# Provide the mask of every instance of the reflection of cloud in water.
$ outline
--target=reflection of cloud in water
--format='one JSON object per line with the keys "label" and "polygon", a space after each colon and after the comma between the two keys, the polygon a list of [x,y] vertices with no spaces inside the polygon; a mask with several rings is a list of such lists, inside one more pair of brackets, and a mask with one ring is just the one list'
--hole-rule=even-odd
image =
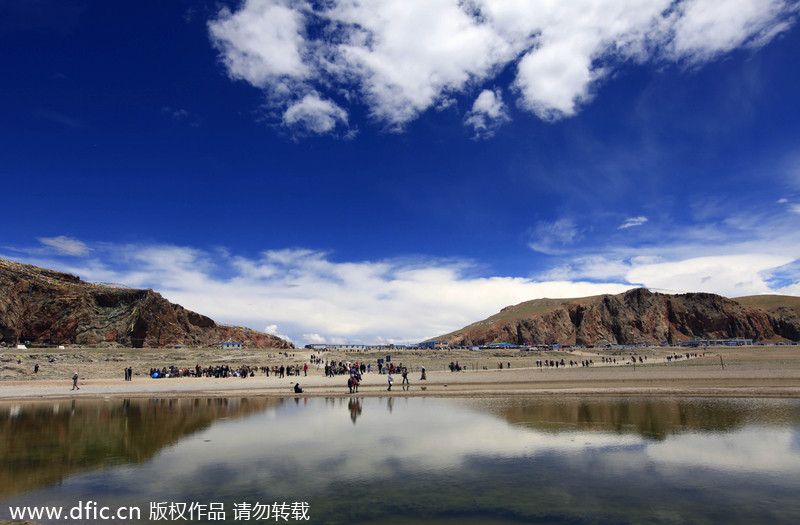
{"label": "reflection of cloud in water", "polygon": [[794,428],[794,431],[792,435],[792,440],[790,448],[794,451],[800,452],[800,426]]}
{"label": "reflection of cloud in water", "polygon": [[796,477],[800,469],[797,427],[746,426],[730,432],[671,433],[662,441],[649,440],[637,434],[587,430],[551,432],[510,423],[502,417],[449,400],[422,398],[394,400],[390,408],[386,399],[365,398],[356,426],[351,419],[347,399],[328,400],[312,399],[306,405],[289,402],[240,420],[224,420],[161,451],[146,464],[70,478],[59,490],[61,495],[78,499],[101,485],[106,494],[131,494],[168,501],[200,501],[219,497],[233,499],[255,494],[257,498],[306,498],[325,490],[377,484],[384,481],[422,479],[429,476],[456,479],[469,472],[499,464],[532,470],[539,469],[580,478],[597,475],[612,483],[630,478],[632,473],[650,472],[668,476],[687,468],[700,467],[709,472],[759,472]]}
{"label": "reflection of cloud in water", "polygon": [[313,404],[301,410],[285,405],[242,421],[222,422],[156,457],[151,465],[145,466],[153,472],[145,476],[149,485],[158,484],[166,493],[204,479],[211,471],[216,476],[223,471],[226,484],[250,484],[255,478],[260,485],[289,489],[302,475],[304,485],[322,487],[330,483],[384,478],[403,472],[439,472],[457,469],[473,458],[513,458],[554,452],[573,454],[589,448],[640,447],[644,440],[634,435],[621,436],[608,433],[576,432],[556,436],[510,425],[502,419],[441,400],[395,401],[390,414],[383,399],[363,399],[363,412],[355,426],[350,419],[346,401],[334,407]]}
{"label": "reflection of cloud in water", "polygon": [[695,433],[674,436],[665,442],[651,445],[647,449],[648,456],[656,465],[671,466],[696,466],[727,471],[734,471],[782,473],[800,473],[800,451],[797,447],[797,429],[784,428],[776,429],[761,427],[748,427],[737,431],[711,435]]}

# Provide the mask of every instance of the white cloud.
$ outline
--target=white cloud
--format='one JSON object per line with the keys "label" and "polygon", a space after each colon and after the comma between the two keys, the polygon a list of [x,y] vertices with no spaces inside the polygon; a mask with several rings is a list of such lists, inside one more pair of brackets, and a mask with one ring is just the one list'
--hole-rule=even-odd
{"label": "white cloud", "polygon": [[263,330],[263,332],[273,335],[288,341],[293,342],[291,337],[287,335],[283,334],[278,331],[278,325],[273,324],[266,326]]}
{"label": "white cloud", "polygon": [[[333,336],[326,337],[316,333],[312,333],[310,334],[303,334],[302,339],[305,344],[328,344],[330,345],[347,344],[351,343],[350,338]],[[369,342],[377,344],[374,339]]]}
{"label": "white cloud", "polygon": [[675,59],[685,58],[693,62],[703,62],[714,58],[718,55],[742,46],[760,46],[772,39],[775,35],[787,29],[793,23],[792,10],[796,13],[797,3],[793,1],[777,0],[728,0],[724,1],[696,0],[686,0],[677,4],[672,14],[667,19],[670,23],[673,36],[666,48],[668,55]]}
{"label": "white cloud", "polygon": [[[576,114],[580,104],[590,100],[593,85],[612,71],[614,63],[634,58],[644,61],[646,44],[653,35],[653,27],[658,23],[661,12],[670,4],[670,0],[624,0],[602,2],[584,1],[543,4],[537,4],[535,13],[529,14],[520,9],[517,15],[535,21],[534,31],[538,33],[535,47],[523,55],[518,67],[518,74],[514,84],[521,94],[520,105],[546,120],[552,120]],[[489,4],[501,3],[496,0]]]}
{"label": "white cloud", "polygon": [[[554,266],[536,274],[535,278],[544,282],[554,280],[627,283],[670,292],[708,292],[730,297],[770,293],[800,295],[800,232],[797,226],[797,216],[793,214],[775,214],[770,210],[755,206],[751,209],[738,209],[734,215],[705,218],[703,223],[688,227],[673,223],[653,225],[636,236],[618,234],[598,235],[573,242],[569,249],[553,250]],[[572,224],[572,228],[580,232],[579,225]]]}
{"label": "white cloud", "polygon": [[59,237],[45,238],[38,238],[39,242],[55,250],[58,254],[76,256],[83,256],[88,254],[91,250],[86,244],[76,239],[65,236],[57,236]]}
{"label": "white cloud", "polygon": [[800,288],[800,235],[794,232],[779,232],[777,224],[765,224],[765,229],[761,231],[750,230],[753,240],[736,242],[737,234],[721,238],[719,232],[714,230],[681,230],[674,234],[680,239],[668,238],[656,246],[643,245],[576,250],[569,258],[562,258],[555,267],[536,275],[537,279],[544,281],[559,279],[569,281],[584,280],[600,282],[621,282],[671,293],[702,292],[716,293],[728,297],[773,293],[797,295]]}
{"label": "white cloud", "polygon": [[790,211],[794,213],[800,214],[800,204],[794,204],[790,206]]}
{"label": "white cloud", "polygon": [[95,257],[76,265],[52,259],[27,260],[32,264],[70,272],[90,281],[115,282],[138,288],[152,288],[168,299],[224,323],[266,328],[268,332],[288,334],[292,340],[314,342],[414,342],[454,330],[495,313],[503,307],[538,297],[574,297],[621,292],[631,287],[625,284],[554,281],[542,282],[520,277],[471,277],[467,275],[474,268],[467,262],[431,260],[401,260],[332,262],[325,253],[306,250],[265,251],[256,260],[176,246],[118,246],[106,244],[94,249]]}
{"label": "white cloud", "polygon": [[302,338],[306,344],[322,344],[327,343],[326,339],[321,335],[317,333],[305,333],[307,334],[302,334]]}
{"label": "white cloud", "polygon": [[547,254],[557,254],[580,238],[580,233],[573,220],[563,218],[553,222],[539,222],[534,229],[529,246],[532,250]]}
{"label": "white cloud", "polygon": [[[235,13],[225,8],[209,24],[210,36],[230,77],[246,81],[268,93],[268,105],[282,114],[310,92],[327,92],[326,97],[341,99],[329,104],[343,111],[346,104],[365,104],[376,120],[398,130],[429,108],[436,108],[491,81],[509,64],[516,63],[516,76],[511,85],[519,95],[518,106],[548,121],[573,115],[592,98],[593,88],[626,62],[685,62],[696,66],[740,47],[761,47],[796,22],[798,0],[681,0],[579,0],[567,2],[537,2],[529,0],[332,0],[322,3],[282,0],[246,0]],[[327,112],[329,119],[282,119],[285,125],[305,125],[315,132],[327,132],[333,113]]]}
{"label": "white cloud", "polygon": [[641,216],[637,217],[631,218],[626,219],[624,223],[617,228],[619,229],[625,229],[642,225],[648,221],[647,217]]}
{"label": "white cloud", "polygon": [[306,43],[304,10],[306,6],[303,1],[293,2],[286,0],[247,0],[235,14],[225,7],[220,11],[217,18],[209,23],[209,31],[213,43],[219,50],[229,75],[233,78],[243,80],[262,88],[280,84],[285,78],[302,79],[310,75],[312,66],[307,63],[309,56],[304,56]]}
{"label": "white cloud", "polygon": [[481,92],[473,104],[472,108],[467,114],[465,118],[465,125],[471,127],[474,133],[475,138],[487,138],[493,136],[495,131],[501,124],[509,119],[506,107],[502,100],[502,93],[500,89],[490,90],[487,89]]}
{"label": "white cloud", "polygon": [[758,254],[746,254],[697,257],[675,261],[640,264],[633,260],[625,277],[633,282],[647,283],[648,287],[679,291],[706,292],[714,292],[731,297],[766,293],[770,292],[765,273],[774,268],[779,267],[792,261],[791,257],[786,256]]}
{"label": "white cloud", "polygon": [[378,0],[368,1],[342,0],[328,14],[330,19],[347,27],[347,39],[333,50],[343,61],[348,73],[356,75],[361,90],[375,117],[392,125],[402,125],[416,117],[419,113],[434,105],[450,91],[461,91],[474,78],[485,78],[494,67],[513,58],[513,51],[508,44],[490,25],[479,22],[464,3],[447,0],[428,0],[424,3],[395,0]]}
{"label": "white cloud", "polygon": [[604,282],[622,282],[670,293],[707,292],[730,297],[776,293],[796,296],[800,290],[800,276],[796,272],[791,276],[797,283],[778,287],[771,280],[775,270],[796,260],[800,255],[780,254],[758,252],[711,255],[698,255],[717,251],[698,247],[696,257],[679,257],[668,248],[662,250],[665,257],[632,255],[642,249],[632,249],[626,254],[608,254],[578,257],[536,276],[541,281],[556,279],[567,281],[584,280]]}
{"label": "white cloud", "polygon": [[[615,223],[608,226],[609,234],[604,236],[599,222],[589,237],[573,218],[539,223],[534,229],[531,248],[556,257],[531,256],[531,265],[551,260],[553,266],[534,274],[504,276],[480,275],[472,261],[415,258],[335,262],[329,253],[307,249],[266,250],[255,257],[241,256],[224,249],[209,251],[186,246],[91,244],[65,237],[54,243],[68,250],[10,250],[27,255],[25,262],[78,275],[85,280],[118,283],[138,288],[152,288],[172,301],[224,323],[249,326],[283,334],[298,342],[413,342],[443,334],[485,318],[510,305],[537,298],[581,297],[609,293],[620,293],[637,285],[669,292],[709,292],[731,297],[770,293],[800,295],[800,231],[795,214],[774,214],[772,210],[754,208],[709,224],[685,228],[671,223],[658,232],[655,224],[641,232],[645,239],[620,233]],[[627,242],[636,237],[636,244],[610,245],[612,240]],[[82,254],[81,260],[60,256]]]}
{"label": "white cloud", "polygon": [[307,95],[300,101],[290,106],[284,113],[283,122],[289,127],[293,127],[299,124],[301,129],[320,134],[328,133],[334,129],[338,123],[347,124],[347,113],[337,105],[329,101],[321,99],[317,93],[312,93]]}

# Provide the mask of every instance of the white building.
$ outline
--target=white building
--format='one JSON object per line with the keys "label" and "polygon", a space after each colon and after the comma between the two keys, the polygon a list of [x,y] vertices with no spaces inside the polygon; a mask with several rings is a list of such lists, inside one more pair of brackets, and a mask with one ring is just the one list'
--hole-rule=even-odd
{"label": "white building", "polygon": [[365,345],[347,344],[308,344],[304,346],[306,349],[317,350],[344,351],[359,351],[366,350],[369,348]]}
{"label": "white building", "polygon": [[241,349],[242,347],[242,342],[230,341],[224,341],[226,342],[222,342],[222,349]]}

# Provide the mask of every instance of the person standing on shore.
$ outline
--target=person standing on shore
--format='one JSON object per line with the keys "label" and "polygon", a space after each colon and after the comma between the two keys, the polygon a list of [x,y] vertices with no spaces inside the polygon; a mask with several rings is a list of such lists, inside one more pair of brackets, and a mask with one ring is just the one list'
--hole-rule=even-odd
{"label": "person standing on shore", "polygon": [[392,386],[393,380],[391,373],[391,371],[388,375],[388,386],[387,390],[390,391]]}
{"label": "person standing on shore", "polygon": [[79,377],[78,372],[76,371],[72,378],[73,382],[73,385],[72,390],[79,389],[78,385],[78,381]]}

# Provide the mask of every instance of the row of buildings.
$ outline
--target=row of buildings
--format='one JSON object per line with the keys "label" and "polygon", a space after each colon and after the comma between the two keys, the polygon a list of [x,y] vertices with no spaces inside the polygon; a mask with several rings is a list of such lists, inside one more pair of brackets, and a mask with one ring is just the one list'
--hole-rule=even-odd
{"label": "row of buildings", "polygon": [[[426,341],[417,344],[403,345],[372,345],[350,344],[307,344],[304,348],[313,350],[350,351],[363,351],[405,349],[424,349],[443,350],[457,348],[479,350],[488,349],[492,350],[507,349],[532,350],[568,349],[576,347],[585,347],[581,345],[560,344],[544,345],[516,345],[509,343],[494,343],[485,345],[468,347],[451,347],[447,341]],[[752,339],[744,338],[731,338],[729,339],[693,339],[684,341],[679,344],[658,343],[650,343],[619,345],[593,345],[588,347],[600,348],[619,349],[635,347],[654,346],[701,347],[738,346],[750,346],[754,344]]]}

